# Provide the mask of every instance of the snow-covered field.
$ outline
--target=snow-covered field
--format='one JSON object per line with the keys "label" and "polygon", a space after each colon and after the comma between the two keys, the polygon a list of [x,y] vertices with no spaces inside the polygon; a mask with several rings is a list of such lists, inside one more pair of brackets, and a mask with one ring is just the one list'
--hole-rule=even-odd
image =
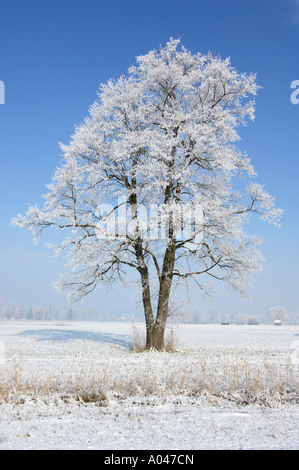
{"label": "snow-covered field", "polygon": [[[133,352],[132,347],[132,326],[126,323],[118,323],[1,321],[0,326],[0,449],[159,449],[299,449],[299,387],[298,383],[299,341],[299,327],[263,325],[247,326],[225,325],[178,325],[172,331],[177,348],[176,352]],[[143,336],[143,326],[138,324],[134,326],[134,345]]]}

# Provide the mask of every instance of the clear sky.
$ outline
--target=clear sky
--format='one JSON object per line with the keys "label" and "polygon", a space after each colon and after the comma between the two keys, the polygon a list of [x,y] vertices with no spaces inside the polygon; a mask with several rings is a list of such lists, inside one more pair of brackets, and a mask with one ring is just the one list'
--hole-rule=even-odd
{"label": "clear sky", "polygon": [[[251,303],[233,295],[227,296],[220,284],[214,303],[208,304],[195,289],[191,292],[198,309],[215,307],[227,313],[238,308],[249,314],[263,314],[273,305],[281,304],[291,312],[299,312],[299,251],[298,242],[299,190],[299,106],[291,103],[291,83],[299,78],[299,1],[293,0],[88,0],[12,0],[0,4],[0,79],[5,85],[5,104],[0,104],[0,194],[1,198],[0,297],[15,303],[48,305],[51,300],[57,309],[67,305],[64,296],[56,294],[51,285],[63,270],[64,260],[55,258],[44,246],[43,241],[36,247],[29,232],[10,226],[11,218],[20,212],[24,213],[29,204],[42,204],[41,196],[61,159],[58,142],[67,143],[75,125],[80,123],[88,113],[88,108],[96,98],[96,91],[100,83],[124,74],[135,61],[135,57],[166,43],[170,37],[178,38],[192,53],[213,51],[223,58],[230,56],[232,64],[239,72],[257,72],[257,81],[262,87],[256,100],[256,120],[241,131],[241,148],[247,151],[258,174],[258,179],[276,199],[277,206],[284,209],[281,229],[254,220],[248,229],[259,234],[264,241],[262,251],[265,258],[263,272],[254,278],[254,288],[248,291],[252,297]],[[96,307],[102,312],[117,313],[121,308],[126,315],[135,311],[133,294],[120,288],[107,293],[105,288],[93,294],[83,305]]]}

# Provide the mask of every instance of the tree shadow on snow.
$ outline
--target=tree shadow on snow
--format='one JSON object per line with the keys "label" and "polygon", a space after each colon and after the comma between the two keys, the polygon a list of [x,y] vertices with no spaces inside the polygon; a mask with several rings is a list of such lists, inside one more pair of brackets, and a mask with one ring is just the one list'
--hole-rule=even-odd
{"label": "tree shadow on snow", "polygon": [[36,337],[36,341],[42,341],[65,342],[79,340],[83,341],[85,340],[97,342],[115,344],[127,347],[131,346],[132,339],[130,335],[122,334],[117,334],[98,332],[81,331],[71,330],[49,329],[41,329],[39,330],[26,330],[19,333],[18,332],[18,336],[28,336]]}

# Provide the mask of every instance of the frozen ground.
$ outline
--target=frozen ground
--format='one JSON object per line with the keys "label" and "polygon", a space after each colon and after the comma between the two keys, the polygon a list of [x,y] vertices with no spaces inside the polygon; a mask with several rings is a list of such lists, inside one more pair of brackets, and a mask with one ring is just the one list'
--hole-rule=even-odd
{"label": "frozen ground", "polygon": [[[132,338],[131,325],[125,323],[41,322],[6,322],[0,322],[0,449],[167,449],[299,449],[298,364],[299,327],[263,325],[250,326],[194,325],[181,325],[174,329],[177,353],[133,352],[131,348]],[[133,342],[138,342],[143,334],[141,325],[136,325]]]}

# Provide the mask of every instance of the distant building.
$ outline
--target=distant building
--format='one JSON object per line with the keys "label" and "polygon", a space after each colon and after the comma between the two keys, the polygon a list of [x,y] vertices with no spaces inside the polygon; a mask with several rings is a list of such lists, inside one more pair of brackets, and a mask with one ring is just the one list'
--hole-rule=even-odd
{"label": "distant building", "polygon": [[274,325],[277,326],[281,326],[281,320],[280,319],[276,319],[275,321],[274,319]]}

